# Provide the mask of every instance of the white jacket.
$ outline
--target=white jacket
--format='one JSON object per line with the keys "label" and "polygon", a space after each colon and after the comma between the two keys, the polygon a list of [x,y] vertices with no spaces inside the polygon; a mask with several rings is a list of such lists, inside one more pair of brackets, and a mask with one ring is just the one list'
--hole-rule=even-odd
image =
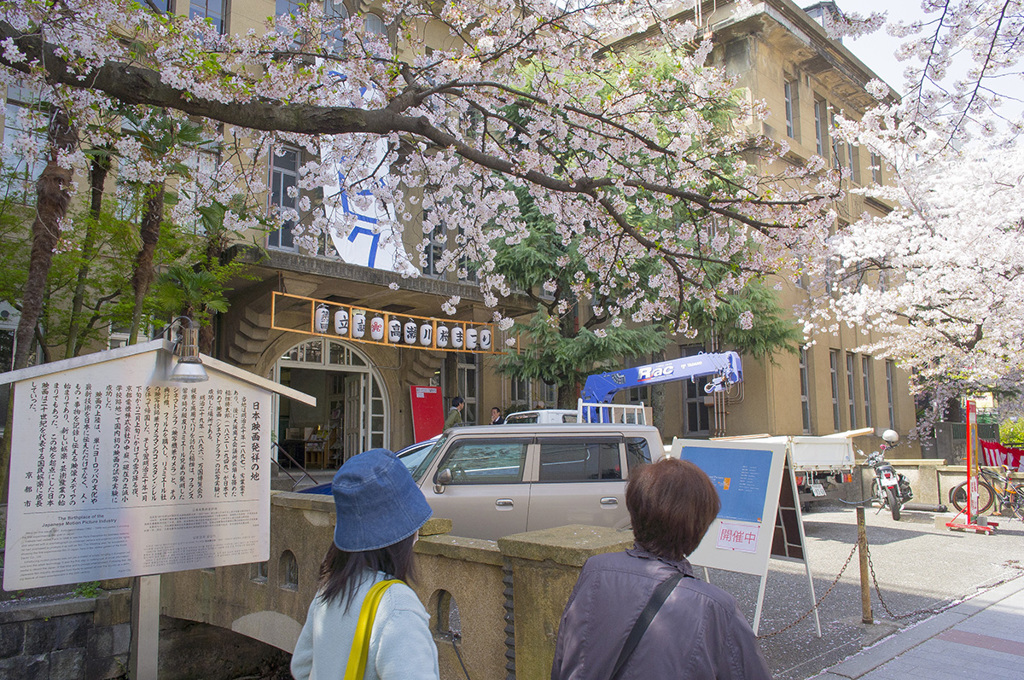
{"label": "white jacket", "polygon": [[[429,626],[429,616],[412,589],[402,582],[388,588],[379,604],[370,638],[369,652],[364,680],[439,680],[437,651]],[[317,594],[311,603],[291,660],[291,672],[297,680],[343,680],[362,603],[370,588],[376,583],[387,578],[382,571],[362,578],[348,608],[344,609],[342,597],[327,605]]]}

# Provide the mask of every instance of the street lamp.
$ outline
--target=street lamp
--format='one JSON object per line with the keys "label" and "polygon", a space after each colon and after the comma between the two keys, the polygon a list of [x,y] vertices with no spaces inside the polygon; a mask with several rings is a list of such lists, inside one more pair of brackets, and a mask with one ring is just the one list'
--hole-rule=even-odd
{"label": "street lamp", "polygon": [[172,350],[172,354],[177,357],[177,362],[170,374],[169,380],[184,383],[195,383],[207,381],[209,377],[202,363],[198,348],[198,329],[189,317],[182,316],[176,318],[161,331],[160,336],[169,331],[173,326],[178,325],[178,335]]}

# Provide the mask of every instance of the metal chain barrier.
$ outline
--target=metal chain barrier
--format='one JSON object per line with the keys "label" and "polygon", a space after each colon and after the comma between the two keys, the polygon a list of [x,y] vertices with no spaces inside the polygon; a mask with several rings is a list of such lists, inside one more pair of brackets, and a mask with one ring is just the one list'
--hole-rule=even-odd
{"label": "metal chain barrier", "polygon": [[[775,631],[757,636],[758,640],[764,640],[788,631],[811,615],[831,593],[847,569],[859,546],[855,544],[836,577],[822,596],[815,602],[813,606],[789,624],[782,628]],[[867,560],[871,577],[878,600],[889,617],[894,620],[901,620],[924,614],[936,614],[948,608],[949,605],[939,607],[923,608],[907,613],[898,615],[893,612],[885,601],[880,588],[874,568],[869,547],[865,544]],[[1024,571],[1024,565],[1017,560],[1010,559],[1004,562],[1004,566],[1014,569]]]}
{"label": "metal chain barrier", "polygon": [[757,636],[757,639],[762,640],[770,638],[789,630],[804,620],[814,612],[829,595],[838,583],[842,576],[845,572],[857,551],[858,546],[855,544],[839,572],[824,594],[816,601],[812,607],[788,625],[778,630],[772,632]]}
{"label": "metal chain barrier", "polygon": [[889,617],[894,620],[898,620],[907,619],[925,613],[935,614],[939,613],[948,607],[948,605],[937,608],[924,608],[900,615],[895,614],[888,606],[883,597],[875,572],[871,558],[871,554],[869,549],[866,550],[870,574],[878,600]]}

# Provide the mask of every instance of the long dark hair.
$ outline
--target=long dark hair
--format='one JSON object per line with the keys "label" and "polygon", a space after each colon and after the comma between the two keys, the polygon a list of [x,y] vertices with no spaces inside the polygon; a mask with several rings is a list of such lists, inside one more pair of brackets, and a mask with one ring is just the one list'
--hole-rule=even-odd
{"label": "long dark hair", "polygon": [[375,572],[380,571],[386,573],[391,578],[396,578],[408,582],[414,578],[413,557],[413,548],[417,534],[415,533],[405,539],[393,544],[379,549],[359,552],[348,552],[340,550],[332,543],[320,567],[319,596],[326,604],[338,600],[347,608],[351,603],[355,593],[355,584],[359,575],[366,571]]}

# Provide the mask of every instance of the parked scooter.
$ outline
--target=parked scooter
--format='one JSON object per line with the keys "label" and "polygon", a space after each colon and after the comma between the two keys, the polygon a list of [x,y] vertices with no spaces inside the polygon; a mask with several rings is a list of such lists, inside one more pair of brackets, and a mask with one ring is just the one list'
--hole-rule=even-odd
{"label": "parked scooter", "polygon": [[913,498],[911,487],[905,476],[899,473],[884,458],[884,451],[892,446],[899,438],[898,433],[893,430],[885,430],[882,435],[884,441],[879,450],[868,455],[866,463],[874,469],[876,475],[872,487],[872,496],[881,508],[888,507],[894,520],[899,521],[902,506]]}

